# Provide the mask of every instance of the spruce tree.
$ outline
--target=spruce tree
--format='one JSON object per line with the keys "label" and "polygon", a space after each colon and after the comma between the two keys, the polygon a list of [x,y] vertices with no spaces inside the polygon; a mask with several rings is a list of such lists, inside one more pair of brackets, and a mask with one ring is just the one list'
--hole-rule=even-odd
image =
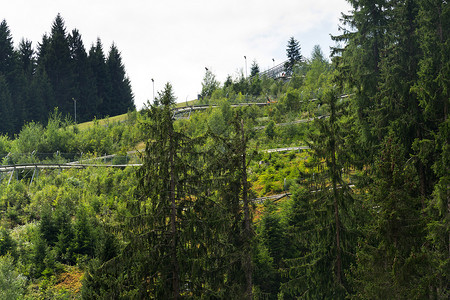
{"label": "spruce tree", "polygon": [[287,45],[286,53],[288,61],[287,61],[285,65],[285,69],[287,74],[292,74],[293,70],[294,70],[294,66],[302,60],[302,56],[300,52],[300,47],[299,43],[294,37],[290,37],[290,38]]}
{"label": "spruce tree", "polygon": [[4,134],[12,134],[14,131],[14,112],[12,99],[5,76],[0,73],[0,132]]}
{"label": "spruce tree", "polygon": [[34,94],[31,88],[32,83],[36,70],[36,62],[34,49],[32,47],[32,42],[27,40],[22,39],[19,45],[19,49],[15,52],[18,58],[18,66],[17,66],[21,84],[20,89],[20,97],[21,99],[20,108],[22,112],[20,121],[21,119],[20,127],[25,123],[34,120],[38,121],[39,119],[34,117],[38,114],[36,113],[42,112],[43,108],[43,104],[42,103],[37,107]]}
{"label": "spruce tree", "polygon": [[230,298],[243,299],[252,299],[253,275],[253,264],[252,260],[254,241],[254,236],[252,224],[252,207],[250,201],[250,187],[247,177],[247,148],[248,138],[245,133],[244,124],[240,116],[237,114],[230,124],[234,129],[229,138],[215,137],[213,151],[215,159],[210,159],[211,163],[210,167],[214,175],[214,185],[218,195],[218,200],[220,204],[224,209],[223,214],[225,218],[224,239],[225,237],[224,257],[228,262],[223,268],[224,271],[223,276],[227,279],[223,288]]}
{"label": "spruce tree", "polygon": [[34,86],[32,92],[37,94],[38,102],[43,101],[44,107],[44,112],[47,112],[53,110],[53,108],[58,106],[51,80],[48,74],[46,67],[48,63],[50,50],[50,39],[47,34],[44,34],[40,43],[38,43],[37,58],[37,62],[36,75],[33,81]]}
{"label": "spruce tree", "polygon": [[[48,43],[44,53],[41,52],[40,55],[44,54],[46,56],[40,58],[40,62],[44,63],[43,66],[51,82],[56,102],[56,105],[63,114],[64,115],[71,114],[73,106],[72,97],[74,93],[74,75],[72,65],[68,38],[64,21],[59,13],[52,24],[51,33],[48,39]],[[44,36],[43,45],[46,43]]]}
{"label": "spruce tree", "polygon": [[[223,271],[228,263],[223,260],[224,226],[220,219],[225,215],[213,199],[215,195],[210,174],[205,165],[208,156],[200,151],[203,145],[203,138],[191,138],[174,128],[172,110],[175,100],[170,83],[165,85],[165,89],[151,105],[146,109],[147,121],[142,124],[147,143],[142,167],[139,171],[140,181],[137,192],[137,199],[128,201],[130,216],[126,219],[124,233],[127,244],[124,250],[117,256],[95,271],[87,280],[89,286],[99,284],[105,291],[103,296],[142,298],[177,299],[184,297],[224,297],[226,291],[224,283],[228,277],[224,277]],[[107,275],[99,277],[100,272]],[[85,292],[92,293],[94,289]]]}
{"label": "spruce tree", "polygon": [[[72,63],[73,65],[75,80],[75,87],[72,101],[76,101],[77,117],[77,121],[87,121],[93,119],[97,112],[99,104],[99,98],[97,94],[97,90],[96,81],[82,40],[81,35],[75,28],[68,37]],[[75,112],[73,108],[70,115],[73,115]]]}
{"label": "spruce tree", "polygon": [[48,114],[49,109],[52,109],[52,107],[56,107],[56,103],[55,98],[50,80],[48,77],[46,72],[38,66],[35,74],[33,77],[30,88],[30,101],[28,104],[29,108],[27,118],[32,121],[42,123],[40,124],[45,124]]}
{"label": "spruce tree", "polygon": [[[364,181],[369,195],[367,203],[370,223],[363,227],[365,237],[358,248],[357,262],[350,282],[354,283],[355,298],[386,298],[434,297],[441,293],[446,272],[432,272],[429,263],[434,251],[427,251],[425,234],[425,212],[430,212],[437,222],[430,220],[429,224],[447,224],[441,222],[443,215],[437,216],[435,203],[432,194],[436,181],[436,161],[445,150],[446,139],[436,139],[442,121],[447,119],[445,111],[448,101],[442,79],[445,75],[447,51],[443,51],[446,18],[442,18],[446,5],[439,1],[351,1],[354,8],[351,14],[343,17],[343,24],[353,27],[335,39],[347,42],[341,56],[335,58],[341,78],[352,86],[355,93],[353,102],[354,114],[357,119],[355,131],[360,131],[358,143],[368,159],[359,154],[359,167],[363,167],[368,175]],[[442,280],[435,283],[431,278],[434,274]],[[435,230],[428,237],[437,236]],[[433,240],[439,245],[443,239]],[[441,266],[438,258],[435,266]]]}
{"label": "spruce tree", "polygon": [[50,205],[46,204],[41,209],[41,217],[39,225],[39,231],[41,236],[46,242],[49,246],[53,246],[56,244],[58,237],[58,229],[56,226],[55,219],[53,215],[52,214],[52,208]]}
{"label": "spruce tree", "polygon": [[449,265],[450,259],[449,254],[450,236],[448,232],[450,231],[449,190],[450,174],[448,157],[450,157],[449,111],[449,94],[448,83],[450,79],[450,48],[448,41],[450,37],[450,9],[447,3],[440,1],[418,1],[419,5],[417,33],[423,55],[419,62],[418,79],[413,89],[418,96],[419,104],[422,110],[425,129],[421,137],[414,141],[413,148],[417,158],[426,166],[432,165],[432,174],[429,189],[432,194],[428,197],[426,209],[427,217],[427,242],[426,252],[429,258],[425,281],[429,286],[431,297],[438,299],[448,299],[450,290],[449,281],[450,276]]}
{"label": "spruce tree", "polygon": [[380,63],[386,42],[385,37],[388,18],[385,12],[388,10],[388,1],[356,0],[350,2],[354,9],[348,15],[342,14],[340,30],[343,34],[331,37],[336,41],[345,45],[342,49],[338,46],[333,48],[332,55],[342,81],[348,84],[350,92],[354,94],[354,98],[352,108],[356,117],[355,127],[354,131],[361,132],[356,142],[359,145],[355,148],[363,150],[358,153],[361,161],[373,161],[374,149],[373,145],[378,142],[371,129],[375,127],[372,117],[372,113],[375,109],[375,104],[374,97],[378,91],[377,88],[380,77]]}
{"label": "spruce tree", "polygon": [[12,91],[14,87],[14,74],[15,64],[13,44],[11,33],[5,19],[0,24],[0,97],[0,132],[10,134],[14,134],[16,127],[15,117],[16,111],[12,103],[13,96]]}
{"label": "spruce tree", "polygon": [[5,77],[7,82],[9,83],[13,82],[12,77],[15,66],[14,57],[14,50],[12,36],[9,27],[4,19],[0,24],[0,50],[1,48],[0,57],[0,73]]}
{"label": "spruce tree", "polygon": [[351,281],[355,291],[354,299],[395,299],[428,298],[428,288],[423,285],[423,273],[426,269],[426,257],[422,252],[424,225],[421,214],[421,203],[418,183],[416,179],[417,173],[413,165],[406,160],[401,142],[392,133],[384,140],[382,151],[376,161],[373,179],[365,205],[369,213],[369,217],[363,225],[364,238],[360,240],[356,256],[357,265],[351,271]]}
{"label": "spruce tree", "polygon": [[252,77],[258,75],[260,71],[258,63],[257,63],[255,59],[252,63],[251,69],[251,73],[250,76]]}
{"label": "spruce tree", "polygon": [[311,166],[314,173],[305,183],[304,188],[310,191],[296,194],[294,201],[297,207],[301,207],[306,212],[300,213],[296,208],[292,213],[290,226],[300,229],[297,233],[291,232],[298,243],[293,246],[300,250],[294,258],[287,259],[285,270],[289,274],[289,281],[282,284],[282,290],[287,294],[293,296],[300,296],[313,299],[318,298],[326,298],[343,299],[350,290],[345,274],[348,270],[352,261],[351,254],[354,250],[357,237],[350,227],[354,220],[353,212],[354,201],[348,182],[345,178],[344,171],[348,171],[350,164],[349,158],[346,152],[346,135],[345,124],[342,124],[341,118],[345,119],[347,103],[338,102],[337,89],[326,91],[322,101],[329,114],[329,118],[317,120],[313,123],[319,130],[310,134],[310,147],[314,156]]}
{"label": "spruce tree", "polygon": [[89,52],[89,63],[94,75],[95,80],[97,88],[98,105],[96,110],[96,114],[102,117],[106,116],[111,115],[111,97],[112,89],[110,77],[106,63],[106,60],[101,40],[98,38],[96,44],[92,46]]}
{"label": "spruce tree", "polygon": [[122,62],[121,55],[115,44],[113,44],[108,55],[106,62],[111,81],[112,92],[111,97],[111,110],[110,112],[111,116],[116,115],[123,114],[130,110],[130,111],[135,109],[134,102],[134,98],[131,89],[131,85],[130,81],[126,75],[125,68]]}

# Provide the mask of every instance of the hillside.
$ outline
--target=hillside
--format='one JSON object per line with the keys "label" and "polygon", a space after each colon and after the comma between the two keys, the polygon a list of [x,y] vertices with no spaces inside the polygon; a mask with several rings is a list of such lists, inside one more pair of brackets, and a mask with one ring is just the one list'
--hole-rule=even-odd
{"label": "hillside", "polygon": [[156,100],[141,111],[81,124],[63,118],[57,109],[51,113],[46,124],[27,122],[15,137],[0,135],[0,298],[51,299],[178,299],[183,298],[196,299],[447,299],[449,295],[449,170],[448,65],[449,8],[438,2],[409,1],[376,6],[359,3],[343,23],[352,21],[354,31],[333,38],[346,42],[344,48],[335,50],[332,64],[326,60],[317,46],[309,58],[295,59],[282,74],[232,78],[219,85],[210,71],[206,71],[200,99],[175,113],[176,104],[172,86],[167,83]]}

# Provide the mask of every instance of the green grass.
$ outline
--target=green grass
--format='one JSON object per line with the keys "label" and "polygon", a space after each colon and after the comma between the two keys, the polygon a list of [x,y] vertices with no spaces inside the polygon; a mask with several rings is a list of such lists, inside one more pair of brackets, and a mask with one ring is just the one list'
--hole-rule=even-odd
{"label": "green grass", "polygon": [[191,100],[186,102],[187,101],[178,102],[176,105],[177,108],[180,107],[190,106],[198,104],[198,100]]}
{"label": "green grass", "polygon": [[[126,121],[128,118],[128,114],[126,113],[124,114],[97,120],[100,125],[104,125],[109,123],[120,122]],[[77,124],[79,130],[84,130],[89,128],[93,126],[94,122],[95,121],[90,121],[86,122]],[[189,106],[198,104],[198,100],[189,100],[191,101],[187,101],[187,105],[189,105]],[[176,107],[185,107],[186,105],[186,101],[182,102],[176,103]]]}
{"label": "green grass", "polygon": [[[100,126],[101,125],[105,125],[109,123],[120,122],[126,121],[128,118],[128,114],[126,113],[124,114],[97,120]],[[77,124],[77,125],[80,130],[84,130],[89,128],[93,126],[94,125],[94,121],[88,121],[90,122],[86,122]]]}

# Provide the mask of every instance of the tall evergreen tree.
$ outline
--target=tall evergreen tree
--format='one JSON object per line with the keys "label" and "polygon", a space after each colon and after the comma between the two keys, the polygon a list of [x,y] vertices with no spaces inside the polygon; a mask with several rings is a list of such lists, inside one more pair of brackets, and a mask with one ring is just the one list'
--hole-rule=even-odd
{"label": "tall evergreen tree", "polygon": [[429,298],[428,288],[423,285],[422,272],[426,270],[426,258],[422,252],[424,225],[421,215],[421,204],[419,186],[415,178],[417,174],[412,164],[405,159],[403,146],[391,133],[384,141],[382,151],[377,158],[374,171],[373,182],[369,190],[369,196],[365,204],[370,214],[363,226],[364,239],[360,241],[356,257],[357,264],[352,271],[351,281],[356,293],[352,296],[356,299],[407,299],[416,298],[420,299]]}
{"label": "tall evergreen tree", "polygon": [[6,79],[1,73],[0,76],[0,132],[4,134],[12,134],[14,131],[14,112],[12,99]]}
{"label": "tall evergreen tree", "polygon": [[175,102],[171,84],[167,84],[165,89],[147,110],[148,120],[143,126],[143,130],[148,134],[143,166],[139,171],[140,181],[138,189],[138,200],[129,200],[129,208],[132,216],[127,220],[125,234],[128,244],[122,253],[97,271],[109,275],[105,277],[114,279],[113,283],[108,280],[97,280],[95,275],[88,280],[92,285],[99,284],[106,287],[104,297],[124,297],[169,299],[211,297],[223,298],[226,294],[223,271],[228,263],[220,259],[224,250],[217,245],[224,239],[220,208],[212,199],[214,194],[211,183],[210,173],[204,166],[206,156],[199,151],[204,139],[194,139],[188,137],[174,128],[171,109]]}
{"label": "tall evergreen tree", "polygon": [[290,37],[290,38],[287,45],[286,53],[288,60],[285,65],[285,69],[288,74],[292,74],[294,66],[302,60],[302,56],[300,52],[300,47],[299,43],[294,37]]}
{"label": "tall evergreen tree", "polygon": [[[44,34],[40,43],[38,43],[37,58],[37,62],[36,75],[33,81],[34,86],[33,89],[39,91],[32,93],[36,93],[36,97],[38,101],[42,101],[44,105],[44,110],[45,112],[53,110],[54,107],[57,107],[57,102],[54,96],[54,92],[52,84],[47,72],[46,65],[48,64],[50,48],[50,39],[47,34]],[[52,95],[51,97],[47,97],[47,95]]]}
{"label": "tall evergreen tree", "polygon": [[99,99],[97,93],[96,81],[82,40],[81,35],[75,28],[68,37],[72,63],[73,64],[75,79],[75,87],[72,101],[76,101],[77,121],[84,121],[91,120],[97,113],[99,103]]}
{"label": "tall evergreen tree", "polygon": [[106,62],[111,81],[112,90],[111,99],[111,108],[110,115],[117,115],[125,113],[129,110],[133,110],[135,109],[132,91],[130,81],[126,75],[125,68],[122,62],[121,54],[114,43],[111,48]]}
{"label": "tall evergreen tree", "polygon": [[249,191],[250,187],[247,178],[247,137],[245,133],[243,121],[238,114],[229,125],[233,126],[234,130],[230,137],[225,139],[216,136],[214,143],[214,155],[215,159],[211,159],[210,165],[213,169],[215,188],[218,194],[220,205],[224,208],[223,215],[225,219],[224,227],[225,233],[224,258],[228,261],[223,268],[223,274],[226,279],[224,289],[229,298],[244,299],[252,299],[253,275],[253,265],[252,261],[253,245],[253,235],[251,207],[249,195]]}
{"label": "tall evergreen tree", "polygon": [[[43,66],[51,82],[56,103],[63,115],[70,114],[72,111],[72,106],[74,90],[74,75],[72,67],[69,43],[63,18],[58,14],[52,25],[50,37],[48,39],[48,45],[45,36],[44,36],[41,48],[42,47],[46,47],[39,53],[46,55],[39,61],[44,64]],[[54,108],[50,106],[51,109]]]}
{"label": "tall evergreen tree", "polygon": [[258,74],[259,74],[260,71],[258,63],[257,63],[255,59],[252,63],[251,70],[251,72],[250,76],[252,77]]}
{"label": "tall evergreen tree", "polygon": [[419,63],[418,79],[414,87],[414,91],[418,97],[420,106],[423,111],[423,117],[425,129],[421,137],[415,140],[413,147],[417,157],[423,165],[428,166],[432,165],[433,174],[430,189],[432,195],[428,198],[426,211],[428,220],[427,245],[427,252],[430,262],[427,269],[427,280],[432,297],[438,299],[445,299],[449,297],[450,259],[449,253],[450,243],[450,212],[448,208],[450,204],[449,188],[450,177],[449,162],[450,152],[449,113],[450,51],[450,9],[448,4],[444,1],[424,1],[419,1],[418,24],[417,33],[423,55]]}
{"label": "tall evergreen tree", "polygon": [[319,130],[311,135],[310,146],[314,155],[313,167],[314,173],[305,186],[310,191],[296,194],[296,206],[306,210],[302,213],[295,209],[291,218],[290,226],[300,231],[292,233],[299,244],[293,246],[300,250],[295,257],[286,260],[286,271],[289,275],[290,280],[282,285],[282,290],[294,297],[299,295],[308,299],[326,298],[343,299],[350,290],[345,274],[349,269],[357,237],[350,226],[354,221],[353,210],[354,202],[348,182],[344,178],[344,171],[349,169],[350,162],[346,152],[346,130],[340,119],[345,117],[347,104],[338,102],[337,90],[328,90],[323,97],[323,102],[329,113],[329,118],[318,120],[314,123]]}
{"label": "tall evergreen tree", "polygon": [[385,39],[388,17],[385,12],[388,10],[388,1],[382,0],[377,1],[367,0],[351,0],[350,3],[353,7],[351,13],[347,15],[343,14],[341,19],[342,25],[339,29],[343,32],[341,35],[332,37],[335,41],[345,44],[344,48],[335,47],[332,52],[333,58],[342,80],[349,84],[351,94],[354,93],[354,103],[353,108],[357,117],[354,130],[361,133],[356,141],[359,145],[361,161],[372,161],[374,153],[373,145],[378,143],[371,130],[374,126],[371,116],[375,108],[374,95],[378,92],[377,88],[380,77],[380,63],[383,51],[386,43]]}
{"label": "tall evergreen tree", "polygon": [[107,68],[105,55],[103,49],[102,41],[98,38],[96,44],[92,46],[89,52],[89,62],[93,72],[97,88],[97,96],[99,100],[99,104],[96,111],[99,116],[105,116],[110,115],[111,103],[112,86],[111,85],[110,75]]}
{"label": "tall evergreen tree", "polygon": [[1,48],[0,55],[0,73],[4,76],[8,83],[12,82],[12,77],[15,65],[14,60],[14,50],[12,36],[9,27],[4,19],[0,24],[0,50]]}
{"label": "tall evergreen tree", "polygon": [[19,55],[20,66],[28,78],[30,78],[33,76],[36,67],[35,52],[32,46],[32,42],[28,40],[22,39],[19,45],[18,53]]}
{"label": "tall evergreen tree", "polygon": [[47,119],[49,108],[56,107],[56,103],[54,95],[52,86],[50,80],[47,75],[46,71],[38,66],[35,74],[33,77],[30,88],[30,101],[28,104],[30,109],[28,111],[28,116],[29,120],[45,124]]}
{"label": "tall evergreen tree", "polygon": [[16,128],[16,124],[19,118],[15,115],[16,113],[15,107],[12,104],[12,91],[14,88],[14,79],[15,63],[13,42],[10,30],[5,20],[0,23],[0,101],[0,132],[5,133],[12,134]]}
{"label": "tall evergreen tree", "polygon": [[[445,47],[444,36],[449,35],[443,25],[449,21],[444,17],[447,5],[439,1],[350,1],[354,8],[351,14],[343,17],[343,23],[350,26],[353,32],[347,30],[335,39],[347,42],[341,56],[335,58],[342,78],[354,88],[356,101],[352,102],[357,117],[356,130],[360,132],[358,141],[368,160],[360,164],[372,173],[366,181],[370,196],[367,205],[372,208],[369,225],[365,229],[365,238],[358,250],[358,262],[354,270],[353,281],[357,298],[378,298],[443,297],[447,272],[431,271],[429,261],[435,254],[442,259],[442,235],[435,239],[437,232],[430,233],[428,237],[437,244],[428,248],[441,250],[427,252],[425,238],[425,211],[430,212],[435,220],[428,222],[431,229],[442,228],[430,225],[439,224],[448,227],[448,223],[442,221],[446,214],[437,214],[435,198],[432,193],[436,183],[436,166],[441,153],[445,153],[446,139],[435,133],[447,127],[441,123],[447,119],[448,99],[444,82],[449,79],[444,70],[448,69],[448,51],[442,51]],[[442,280],[433,282],[425,273],[434,275]],[[443,270],[439,262],[434,270]]]}
{"label": "tall evergreen tree", "polygon": [[[36,62],[34,50],[32,47],[32,42],[28,40],[22,39],[19,45],[19,48],[16,52],[18,63],[17,65],[18,71],[17,73],[20,78],[20,82],[21,82],[19,90],[21,102],[16,104],[19,105],[22,113],[21,117],[20,128],[25,123],[34,120],[38,120],[36,112],[40,112],[44,109],[41,107],[37,107],[35,99],[35,95],[32,93],[31,86],[36,69]],[[42,102],[39,106],[43,106]]]}

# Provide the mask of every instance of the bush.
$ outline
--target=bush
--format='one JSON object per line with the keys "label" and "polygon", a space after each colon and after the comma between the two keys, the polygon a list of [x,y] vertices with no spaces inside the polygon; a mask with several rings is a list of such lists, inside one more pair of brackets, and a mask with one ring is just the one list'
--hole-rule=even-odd
{"label": "bush", "polygon": [[26,282],[25,277],[18,273],[14,265],[14,261],[12,257],[8,254],[0,257],[0,299],[17,299],[21,298],[24,290],[24,286]]}

